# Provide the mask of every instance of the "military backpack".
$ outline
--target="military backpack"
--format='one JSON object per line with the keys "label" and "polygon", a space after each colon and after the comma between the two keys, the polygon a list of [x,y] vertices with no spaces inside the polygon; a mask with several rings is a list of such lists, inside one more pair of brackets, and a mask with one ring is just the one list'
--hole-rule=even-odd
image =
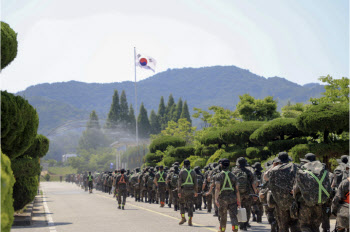
{"label": "military backpack", "polygon": [[246,171],[241,169],[236,169],[234,172],[237,178],[237,182],[239,185],[239,190],[240,194],[247,194],[249,191],[249,182],[247,170]]}

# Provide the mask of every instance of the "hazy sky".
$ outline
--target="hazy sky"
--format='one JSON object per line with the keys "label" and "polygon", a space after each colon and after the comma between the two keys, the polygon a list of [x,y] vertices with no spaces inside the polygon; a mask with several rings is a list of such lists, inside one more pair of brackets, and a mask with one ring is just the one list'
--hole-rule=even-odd
{"label": "hazy sky", "polygon": [[[8,23],[18,34],[19,45],[17,58],[1,72],[2,89],[12,92],[16,92],[35,84],[47,82],[59,82],[73,80],[88,82],[117,82],[134,79],[133,47],[157,59],[157,72],[165,71],[169,68],[198,67],[220,65],[233,65],[249,70],[254,73],[266,77],[279,76],[300,84],[316,82],[318,77],[329,74],[336,78],[349,75],[349,0],[187,0],[170,1],[166,0],[131,0],[127,1],[115,0],[108,1],[98,0],[2,0],[1,13],[2,20]],[[152,75],[151,71],[138,70],[138,78],[142,79]]]}

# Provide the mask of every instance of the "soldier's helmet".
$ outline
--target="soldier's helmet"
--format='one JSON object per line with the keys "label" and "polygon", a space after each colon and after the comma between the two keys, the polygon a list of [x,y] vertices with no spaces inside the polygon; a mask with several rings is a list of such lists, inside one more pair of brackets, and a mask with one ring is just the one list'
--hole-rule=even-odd
{"label": "soldier's helmet", "polygon": [[178,171],[179,170],[179,166],[176,165],[173,167],[175,171]]}
{"label": "soldier's helmet", "polygon": [[240,167],[246,167],[247,165],[247,160],[243,157],[239,157],[236,161],[236,165]]}
{"label": "soldier's helmet", "polygon": [[222,163],[223,168],[228,168],[230,164],[230,161],[227,159],[225,158],[221,160],[221,165]]}
{"label": "soldier's helmet", "polygon": [[189,166],[190,165],[190,161],[186,159],[184,162],[184,166]]}
{"label": "soldier's helmet", "polygon": [[315,154],[311,153],[307,153],[305,156],[305,160],[306,159],[311,162],[316,161],[316,157]]}
{"label": "soldier's helmet", "polygon": [[341,155],[341,162],[343,162],[345,164],[349,163],[348,162],[348,156],[347,155],[343,155],[342,157]]}

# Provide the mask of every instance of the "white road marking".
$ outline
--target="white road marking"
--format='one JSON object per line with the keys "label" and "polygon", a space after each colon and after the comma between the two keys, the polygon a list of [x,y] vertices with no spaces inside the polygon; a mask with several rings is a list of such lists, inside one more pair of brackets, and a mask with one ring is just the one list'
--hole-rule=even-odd
{"label": "white road marking", "polygon": [[[46,220],[47,220],[50,232],[57,232],[55,226],[54,222],[51,215],[46,201],[44,199],[43,202],[45,212]],[[45,195],[43,191],[43,198],[45,198]]]}

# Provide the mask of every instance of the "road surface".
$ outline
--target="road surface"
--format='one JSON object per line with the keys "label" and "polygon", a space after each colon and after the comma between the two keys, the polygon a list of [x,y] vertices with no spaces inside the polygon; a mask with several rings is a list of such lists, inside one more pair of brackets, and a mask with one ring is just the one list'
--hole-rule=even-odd
{"label": "road surface", "polygon": [[[187,226],[187,223],[181,226],[177,225],[180,220],[180,215],[179,211],[175,212],[172,208],[165,207],[159,209],[159,205],[140,202],[135,202],[134,199],[127,198],[127,202],[124,210],[117,209],[117,203],[115,198],[107,194],[96,190],[92,195],[84,191],[75,184],[62,182],[41,182],[41,188],[43,195],[37,197],[38,203],[34,208],[33,225],[29,227],[13,227],[11,231],[16,232],[105,232],[128,231],[140,231],[145,232],[164,231],[168,232],[187,231],[218,231],[218,219],[205,211],[196,211],[193,220],[194,227]],[[247,231],[259,231],[263,232],[271,231],[265,216],[261,224],[251,222],[252,228]],[[230,231],[231,227],[229,223],[226,231]]]}

